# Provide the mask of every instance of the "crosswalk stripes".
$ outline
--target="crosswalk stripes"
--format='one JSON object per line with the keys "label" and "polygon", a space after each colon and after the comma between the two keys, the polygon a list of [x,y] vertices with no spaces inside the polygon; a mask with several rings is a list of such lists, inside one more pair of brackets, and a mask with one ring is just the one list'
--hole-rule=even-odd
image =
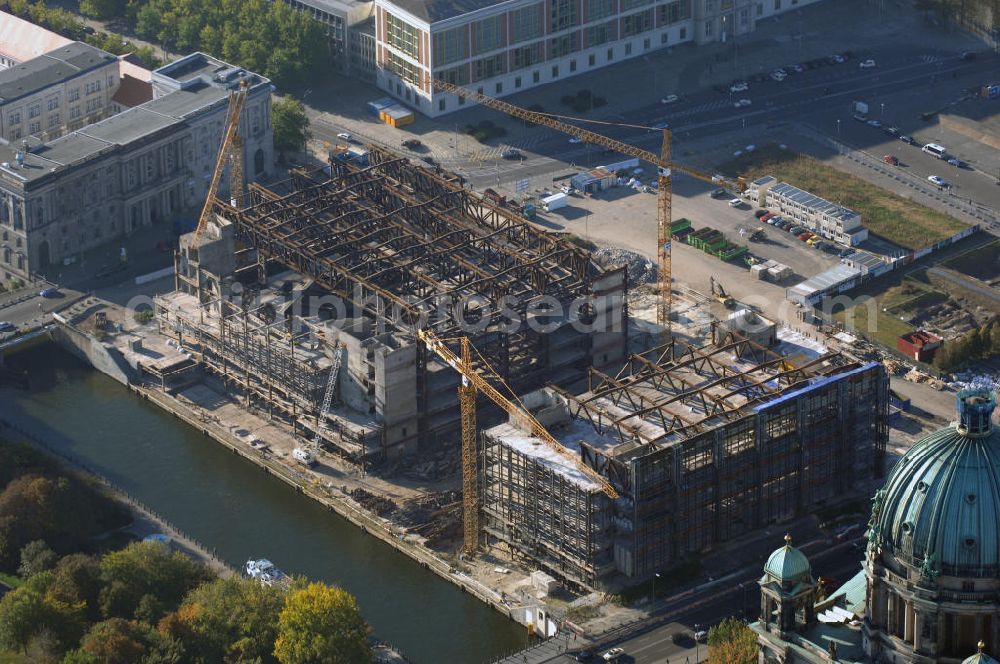
{"label": "crosswalk stripes", "polygon": [[940,56],[925,54],[919,57],[921,61],[927,64],[935,64],[944,61]]}

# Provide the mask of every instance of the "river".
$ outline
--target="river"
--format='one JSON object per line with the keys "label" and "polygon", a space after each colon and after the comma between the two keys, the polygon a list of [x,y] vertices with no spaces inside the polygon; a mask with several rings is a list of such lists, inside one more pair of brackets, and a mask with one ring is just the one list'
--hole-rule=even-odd
{"label": "river", "polygon": [[215,443],[55,346],[48,343],[10,358],[12,364],[29,367],[32,388],[28,391],[0,388],[0,413],[119,485],[191,536],[216,550],[217,556],[239,568],[248,558],[267,557],[287,572],[340,585],[357,597],[365,617],[377,635],[399,647],[414,663],[480,664],[525,644],[525,629],[374,538]]}

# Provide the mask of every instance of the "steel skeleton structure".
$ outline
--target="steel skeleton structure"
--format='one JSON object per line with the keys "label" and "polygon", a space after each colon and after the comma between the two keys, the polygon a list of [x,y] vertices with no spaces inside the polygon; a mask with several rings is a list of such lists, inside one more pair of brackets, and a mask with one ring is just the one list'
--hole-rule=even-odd
{"label": "steel skeleton structure", "polygon": [[[627,277],[624,268],[605,270],[593,263],[589,254],[565,239],[536,229],[512,211],[496,206],[463,188],[456,177],[424,168],[380,147],[369,146],[369,166],[363,167],[333,158],[325,169],[293,171],[290,180],[269,188],[254,184],[247,189],[247,205],[239,210],[217,201],[213,210],[256,264],[258,283],[267,280],[269,265],[280,264],[314,281],[316,285],[342,299],[348,318],[367,320],[377,338],[392,337],[393,348],[416,347],[416,386],[406,396],[417,404],[415,426],[400,427],[399,437],[432,441],[435,433],[458,433],[461,420],[454,396],[458,379],[415,338],[417,329],[428,329],[441,336],[468,336],[499,376],[517,392],[532,390],[549,381],[583,384],[589,365],[620,362],[627,344],[626,305]],[[379,403],[377,407],[391,410],[391,404]],[[390,440],[395,429],[387,425]]]}
{"label": "steel skeleton structure", "polygon": [[[639,580],[723,541],[808,512],[849,493],[859,481],[881,475],[887,434],[888,378],[879,364],[858,365],[832,353],[795,366],[777,353],[715,325],[712,344],[696,348],[676,339],[645,353],[629,355],[621,370],[613,374],[589,368],[590,390],[578,397],[550,385],[549,395],[565,408],[562,432],[555,421],[546,424],[562,442],[579,441],[583,461],[609,479],[623,498],[612,502],[592,487],[574,485],[564,472],[523,445],[524,433],[508,425],[484,431],[481,447],[483,526],[489,543],[578,585],[602,586],[614,572]],[[580,423],[593,430],[589,436],[580,434]]]}

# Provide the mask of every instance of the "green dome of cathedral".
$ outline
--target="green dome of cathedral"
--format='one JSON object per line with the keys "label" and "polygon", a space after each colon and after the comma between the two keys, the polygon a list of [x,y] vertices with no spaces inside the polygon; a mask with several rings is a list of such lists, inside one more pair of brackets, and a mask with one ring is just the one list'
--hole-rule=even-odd
{"label": "green dome of cathedral", "polygon": [[1000,428],[992,424],[992,414],[996,404],[996,395],[988,389],[967,389],[958,393],[959,420],[917,442],[894,467],[884,488],[875,496],[870,539],[899,560],[921,568],[924,575],[934,577],[940,574],[962,577],[1000,576]]}
{"label": "green dome of cathedral", "polygon": [[811,578],[811,566],[805,555],[795,547],[791,546],[791,535],[785,535],[785,546],[774,551],[768,559],[764,569],[765,573],[780,582],[794,582]]}
{"label": "green dome of cathedral", "polygon": [[980,641],[978,645],[979,651],[978,653],[964,660],[962,664],[1000,664],[995,659],[984,653],[985,643]]}

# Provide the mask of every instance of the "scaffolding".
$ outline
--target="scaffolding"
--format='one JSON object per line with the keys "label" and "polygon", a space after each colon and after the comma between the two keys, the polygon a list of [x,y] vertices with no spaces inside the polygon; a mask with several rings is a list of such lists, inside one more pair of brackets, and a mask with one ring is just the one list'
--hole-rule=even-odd
{"label": "scaffolding", "polygon": [[[578,443],[582,460],[609,479],[624,497],[613,504],[614,535],[597,539],[603,544],[596,550],[589,549],[594,534],[564,541],[559,557],[538,550],[533,542],[544,535],[527,535],[521,513],[502,507],[501,499],[509,494],[538,502],[555,503],[546,474],[553,466],[530,457],[511,432],[492,429],[483,435],[488,454],[484,459],[484,505],[494,505],[487,530],[502,547],[534,559],[571,582],[592,585],[593,570],[601,569],[609,537],[613,540],[614,570],[630,578],[645,578],[687,557],[754,530],[799,516],[848,496],[858,483],[881,475],[887,433],[888,379],[880,364],[855,364],[832,352],[797,365],[771,350],[720,326],[713,330],[714,343],[698,348],[677,339],[643,353],[630,355],[615,375],[590,367],[590,390],[578,397],[554,386],[548,389],[565,403],[567,421],[586,423],[595,435],[584,436]],[[577,501],[585,494],[605,507],[612,506],[591,490],[577,488]],[[568,564],[581,551],[589,551],[588,564]],[[534,504],[521,510],[533,519],[542,507]],[[494,461],[501,458],[518,472],[514,473]],[[521,471],[523,465],[545,468]]]}

